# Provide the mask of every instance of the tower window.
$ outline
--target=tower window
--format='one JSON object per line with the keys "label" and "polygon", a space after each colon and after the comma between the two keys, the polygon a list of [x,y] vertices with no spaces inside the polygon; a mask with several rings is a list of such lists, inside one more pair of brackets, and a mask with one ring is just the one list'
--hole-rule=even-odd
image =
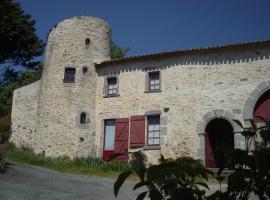
{"label": "tower window", "polygon": [[90,40],[91,39],[87,38],[85,40],[85,45],[89,46],[90,44]]}
{"label": "tower window", "polygon": [[85,75],[87,73],[88,69],[87,67],[83,67],[83,75]]}
{"label": "tower window", "polygon": [[81,112],[80,121],[81,124],[85,124],[86,122],[86,114],[84,111],[82,114]]}
{"label": "tower window", "polygon": [[65,68],[64,81],[66,83],[71,83],[75,82],[75,78],[76,70],[75,68]]}

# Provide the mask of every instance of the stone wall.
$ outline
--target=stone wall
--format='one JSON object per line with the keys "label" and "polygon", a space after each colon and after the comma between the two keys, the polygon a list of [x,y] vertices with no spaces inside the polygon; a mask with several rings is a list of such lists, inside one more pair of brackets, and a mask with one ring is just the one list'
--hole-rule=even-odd
{"label": "stone wall", "polygon": [[18,89],[14,91],[13,97],[12,116],[11,114],[12,126],[12,133],[10,141],[14,143],[18,146],[22,146],[26,147],[35,148],[36,141],[33,140],[34,135],[36,134],[37,108],[38,100],[40,92],[40,80],[31,84]]}
{"label": "stone wall", "polygon": [[[102,131],[103,129],[101,121],[105,119],[117,117],[128,117],[134,115],[144,115],[146,111],[157,110],[161,110],[161,150],[146,150],[145,152],[153,158],[152,163],[161,153],[168,157],[173,157],[186,155],[204,159],[200,153],[205,151],[200,143],[199,136],[201,130],[205,131],[205,127],[210,120],[216,117],[222,117],[229,120],[235,129],[238,129],[237,125],[233,123],[232,119],[242,119],[242,114],[243,108],[250,94],[257,86],[261,81],[270,80],[270,48],[249,48],[251,49],[233,50],[218,50],[214,52],[209,51],[204,53],[195,53],[182,56],[165,58],[146,61],[131,62],[126,64],[121,64],[97,67],[98,76],[97,91],[97,133],[101,134],[96,136],[97,144],[100,144],[103,139]],[[161,92],[153,93],[145,93],[145,74],[152,70],[161,70]],[[103,88],[104,78],[110,74],[114,74],[118,76],[119,80],[119,97],[103,98]],[[237,145],[240,146],[239,140]],[[101,144],[100,153],[102,150]]]}
{"label": "stone wall", "polygon": [[[38,142],[35,148],[36,152],[45,152],[46,155],[55,157],[67,155],[71,157],[76,156],[80,156],[95,155],[96,150],[95,141],[95,128],[96,122],[95,118],[96,82],[96,75],[94,63],[104,61],[110,59],[110,48],[111,30],[108,24],[102,20],[94,17],[83,17],[70,18],[59,23],[51,32],[49,36],[41,82],[41,93],[38,108],[38,114],[37,133],[34,140]],[[63,82],[65,70],[68,67],[76,68],[75,83],[67,83]],[[79,119],[82,112],[87,113],[87,124],[80,125]],[[83,72],[83,68],[87,69],[86,73]]]}

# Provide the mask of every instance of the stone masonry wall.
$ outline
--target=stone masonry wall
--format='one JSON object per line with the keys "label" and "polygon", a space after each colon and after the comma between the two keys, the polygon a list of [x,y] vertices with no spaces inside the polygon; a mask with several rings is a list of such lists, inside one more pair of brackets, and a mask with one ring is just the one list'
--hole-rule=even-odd
{"label": "stone masonry wall", "polygon": [[[102,120],[111,118],[122,117],[128,117],[134,115],[144,115],[147,111],[156,110],[161,111],[161,150],[145,150],[146,154],[150,156],[150,162],[154,162],[159,157],[159,153],[163,154],[167,157],[174,157],[186,155],[200,158],[198,150],[203,151],[200,147],[197,127],[207,113],[219,109],[221,113],[226,111],[227,118],[232,122],[232,118],[238,119],[242,120],[242,109],[250,94],[257,86],[261,81],[270,80],[270,48],[251,48],[240,50],[218,50],[214,52],[189,54],[182,56],[144,61],[133,62],[125,64],[102,66],[97,69],[98,76],[97,89],[97,105],[96,109],[97,117],[97,129],[96,144],[100,144],[100,154],[102,151],[103,129]],[[152,93],[145,93],[145,73],[152,70],[160,70],[161,74],[161,86],[162,92]],[[114,74],[118,76],[119,80],[119,97],[103,98],[103,88],[104,78],[109,74]]]}
{"label": "stone masonry wall", "polygon": [[18,89],[14,91],[13,97],[12,116],[11,114],[12,126],[12,133],[10,141],[14,143],[18,146],[21,146],[33,148],[35,147],[35,142],[33,138],[36,133],[37,106],[39,96],[40,92],[40,81],[38,81]]}
{"label": "stone masonry wall", "polygon": [[[67,155],[71,157],[78,156],[96,155],[95,136],[95,128],[96,122],[95,118],[96,82],[96,74],[94,64],[110,59],[110,48],[111,30],[108,24],[102,20],[94,17],[75,17],[59,23],[51,32],[49,36],[41,82],[41,93],[38,108],[38,114],[37,133],[34,140],[38,142],[35,147],[35,152],[45,152],[46,155],[55,157]],[[63,79],[66,67],[76,68],[75,83],[64,83]],[[79,119],[82,112],[87,113],[87,124],[80,124]],[[87,73],[82,73],[85,67],[87,68]]]}

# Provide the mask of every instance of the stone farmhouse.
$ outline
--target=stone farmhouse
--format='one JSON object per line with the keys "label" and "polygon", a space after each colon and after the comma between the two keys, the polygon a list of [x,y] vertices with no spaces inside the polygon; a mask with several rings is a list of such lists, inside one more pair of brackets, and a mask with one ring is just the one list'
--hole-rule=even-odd
{"label": "stone farmhouse", "polygon": [[[52,29],[49,35],[41,80],[15,90],[13,99],[12,118],[12,132],[11,141],[17,145],[31,147],[37,153],[44,153],[48,156],[57,157],[66,155],[71,157],[80,156],[98,156],[106,160],[113,152],[129,152],[143,150],[148,157],[150,162],[154,162],[162,153],[165,157],[190,156],[201,159],[209,167],[219,167],[224,161],[224,150],[232,148],[244,148],[245,144],[242,136],[237,132],[241,128],[232,120],[237,119],[244,122],[258,115],[270,120],[270,41],[261,41],[221,46],[158,53],[129,57],[117,60],[110,60],[111,27],[104,21],[95,17],[82,16],[64,20]],[[223,149],[216,147],[223,146]]]}

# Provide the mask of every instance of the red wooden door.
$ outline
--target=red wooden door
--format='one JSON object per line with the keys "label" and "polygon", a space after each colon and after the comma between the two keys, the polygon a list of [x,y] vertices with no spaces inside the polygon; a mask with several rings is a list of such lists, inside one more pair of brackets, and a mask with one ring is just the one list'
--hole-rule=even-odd
{"label": "red wooden door", "polygon": [[213,147],[210,141],[210,140],[209,136],[210,137],[209,133],[206,133],[205,136],[205,159],[206,163],[205,163],[207,167],[211,168],[215,168],[216,166],[215,156],[214,154]]}
{"label": "red wooden door", "polygon": [[[120,119],[116,119],[116,126],[115,143],[115,153],[123,153],[127,155],[128,151],[128,142],[129,124],[129,118],[118,118]],[[124,160],[128,158],[125,156],[120,156],[119,159],[122,160]]]}
{"label": "red wooden door", "polygon": [[130,138],[130,147],[143,147],[145,144],[145,116],[133,116],[131,117]]}
{"label": "red wooden door", "polygon": [[[265,94],[260,98],[259,99],[254,109],[254,117],[258,117],[256,116],[262,117],[266,120],[270,120],[270,92],[268,92]],[[262,120],[255,120],[260,122]]]}

